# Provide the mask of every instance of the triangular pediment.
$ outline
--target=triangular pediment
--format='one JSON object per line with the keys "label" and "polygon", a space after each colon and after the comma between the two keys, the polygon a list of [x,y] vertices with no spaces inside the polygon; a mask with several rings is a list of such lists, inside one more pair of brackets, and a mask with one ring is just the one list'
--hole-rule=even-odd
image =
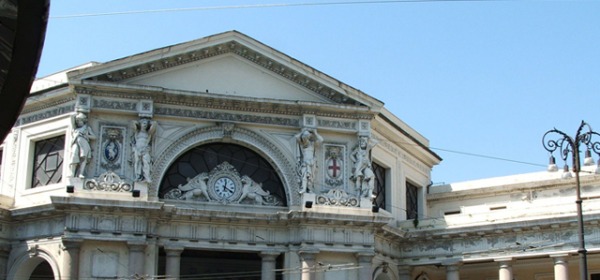
{"label": "triangular pediment", "polygon": [[331,103],[327,98],[312,91],[282,78],[277,74],[265,71],[261,68],[236,55],[230,54],[225,54],[214,58],[184,65],[167,71],[163,71],[150,75],[144,75],[123,81],[128,84],[157,87],[194,92],[201,92],[246,97],[302,101]]}
{"label": "triangular pediment", "polygon": [[382,108],[383,103],[374,98],[261,43],[235,30],[189,42],[163,48],[127,57],[69,73],[69,82],[75,85],[89,85],[100,84],[105,87],[112,85],[121,88],[129,86],[159,88],[163,89],[216,95],[236,96],[247,98],[262,98],[273,100],[298,101],[338,105],[367,107],[371,110],[377,111]]}

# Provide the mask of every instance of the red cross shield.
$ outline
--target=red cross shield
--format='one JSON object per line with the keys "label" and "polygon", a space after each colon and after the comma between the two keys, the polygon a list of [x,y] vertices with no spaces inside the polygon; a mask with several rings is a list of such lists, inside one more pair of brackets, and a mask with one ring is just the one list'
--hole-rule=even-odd
{"label": "red cross shield", "polygon": [[330,178],[337,179],[341,177],[342,173],[342,162],[340,159],[336,158],[329,158],[326,163],[327,173]]}

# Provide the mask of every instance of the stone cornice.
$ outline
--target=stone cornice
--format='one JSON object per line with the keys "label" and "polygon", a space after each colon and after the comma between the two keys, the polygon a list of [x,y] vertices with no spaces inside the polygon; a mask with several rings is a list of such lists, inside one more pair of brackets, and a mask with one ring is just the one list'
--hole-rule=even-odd
{"label": "stone cornice", "polygon": [[[229,54],[236,55],[266,70],[309,90],[326,99],[336,103],[359,106],[375,107],[379,108],[383,106],[381,102],[310,67],[239,33],[233,32],[229,34],[233,39],[208,42],[204,42],[203,46],[194,45],[194,41],[190,43],[189,49],[170,52],[171,49],[177,49],[177,47],[171,47],[146,53],[133,58],[126,58],[112,62],[116,67],[105,66],[105,70],[96,74],[91,73],[86,75],[85,71],[75,71],[69,74],[69,78],[97,81],[118,82],[144,75],[177,67],[222,55]],[[142,59],[145,54],[149,59]],[[184,47],[185,43],[178,47]],[[160,56],[155,55],[160,52]]]}
{"label": "stone cornice", "polygon": [[323,117],[350,119],[373,119],[376,113],[363,106],[346,105],[299,101],[288,101],[272,99],[245,97],[211,93],[176,90],[172,90],[156,87],[116,84],[104,82],[86,82],[82,84],[73,85],[74,91],[80,94],[87,94],[97,97],[101,97],[134,100],[152,99],[156,107],[166,107],[170,106],[198,108],[235,111],[252,113],[300,116],[307,114],[311,114]]}
{"label": "stone cornice", "polygon": [[[574,215],[560,217],[538,218],[534,220],[529,220],[494,223],[491,222],[485,225],[477,225],[448,227],[444,226],[443,219],[432,219],[431,226],[425,225],[421,228],[415,229],[404,229],[400,226],[399,230],[404,230],[403,238],[414,240],[429,240],[442,238],[446,239],[455,238],[463,238],[489,236],[503,236],[511,233],[520,232],[534,232],[544,230],[555,230],[559,228],[574,228],[578,218]],[[600,213],[585,214],[585,222],[586,226],[598,227],[600,223]],[[428,224],[427,220],[423,220],[419,224]],[[437,222],[439,225],[432,225]],[[408,223],[402,225],[408,226]]]}
{"label": "stone cornice", "polygon": [[[472,199],[483,197],[498,196],[498,195],[514,193],[522,193],[534,190],[556,188],[560,187],[564,188],[567,187],[574,188],[575,184],[574,183],[575,179],[567,179],[553,178],[555,179],[537,180],[529,182],[511,183],[498,184],[493,186],[485,187],[476,187],[460,190],[452,190],[452,185],[437,186],[430,189],[433,192],[427,195],[427,201],[432,202],[467,198]],[[580,181],[582,188],[590,184],[596,184],[600,183],[597,176],[581,176]],[[448,189],[445,192],[443,188]]]}

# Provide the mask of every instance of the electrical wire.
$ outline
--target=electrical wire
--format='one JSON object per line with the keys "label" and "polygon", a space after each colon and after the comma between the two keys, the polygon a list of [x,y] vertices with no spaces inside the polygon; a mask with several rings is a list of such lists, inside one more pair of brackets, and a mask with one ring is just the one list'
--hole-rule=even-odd
{"label": "electrical wire", "polygon": [[418,3],[433,2],[485,2],[512,1],[510,0],[378,0],[376,1],[352,1],[330,2],[314,2],[292,3],[255,4],[220,6],[209,6],[180,8],[171,8],[147,10],[137,10],[116,12],[94,13],[78,14],[66,15],[50,16],[50,19],[64,19],[88,17],[114,16],[138,14],[166,13],[198,11],[221,10],[244,9],[275,8],[294,7],[323,6],[357,5],[380,4]]}

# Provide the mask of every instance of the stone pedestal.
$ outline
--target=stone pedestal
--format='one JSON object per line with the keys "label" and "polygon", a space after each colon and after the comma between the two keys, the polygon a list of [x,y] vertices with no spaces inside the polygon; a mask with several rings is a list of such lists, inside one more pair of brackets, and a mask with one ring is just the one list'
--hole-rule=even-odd
{"label": "stone pedestal", "polygon": [[146,182],[134,182],[133,186],[133,190],[139,191],[140,196],[136,199],[144,199],[144,200],[148,198],[148,188],[149,184]]}
{"label": "stone pedestal", "polygon": [[360,198],[360,208],[371,209],[373,205],[371,198],[361,197]]}
{"label": "stone pedestal", "polygon": [[302,206],[301,204],[302,210],[308,210],[310,205],[310,207],[314,207],[315,206],[317,202],[316,199],[316,195],[313,193],[306,193],[302,194]]}
{"label": "stone pedestal", "polygon": [[77,191],[79,191],[83,190],[83,186],[84,182],[85,179],[77,177],[68,177],[67,180],[67,186],[73,186],[74,188],[75,193],[77,193]]}

